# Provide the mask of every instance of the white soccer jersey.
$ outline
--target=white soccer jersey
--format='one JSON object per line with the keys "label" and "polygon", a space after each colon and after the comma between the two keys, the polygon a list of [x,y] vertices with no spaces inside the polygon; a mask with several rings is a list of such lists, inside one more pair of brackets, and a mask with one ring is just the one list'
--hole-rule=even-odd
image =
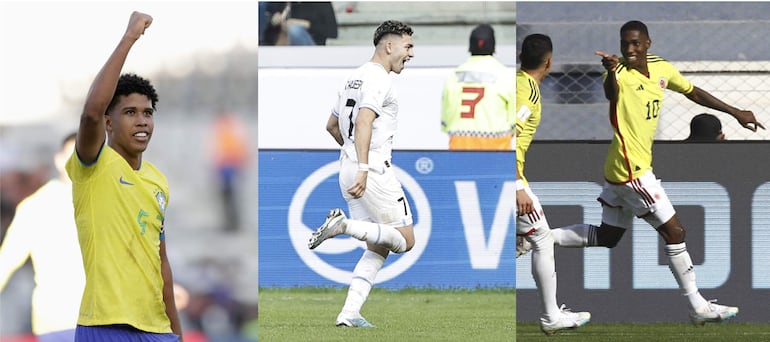
{"label": "white soccer jersey", "polygon": [[357,160],[355,145],[355,129],[354,125],[360,108],[368,108],[374,111],[377,116],[373,123],[372,133],[369,156],[369,163],[373,168],[391,159],[393,140],[397,127],[397,116],[398,108],[397,95],[393,87],[391,78],[382,65],[372,62],[367,62],[353,72],[346,82],[344,89],[340,91],[338,100],[331,113],[338,117],[339,128],[344,142],[342,149],[350,159]]}

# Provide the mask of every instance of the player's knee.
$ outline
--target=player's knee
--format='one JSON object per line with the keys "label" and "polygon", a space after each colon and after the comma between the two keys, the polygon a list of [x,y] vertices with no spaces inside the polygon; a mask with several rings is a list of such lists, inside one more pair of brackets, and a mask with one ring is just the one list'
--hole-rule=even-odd
{"label": "player's knee", "polygon": [[413,248],[415,244],[415,240],[414,235],[412,231],[412,226],[408,226],[403,228],[399,228],[398,230],[400,234],[397,238],[391,251],[397,253],[404,253],[409,251]]}
{"label": "player's knee", "polygon": [[599,244],[607,248],[615,248],[620,240],[618,237],[617,239],[611,240],[606,240],[604,241],[600,240]]}
{"label": "player's knee", "polygon": [[685,241],[686,234],[686,230],[681,224],[669,225],[668,224],[662,226],[657,229],[659,233],[664,240],[668,244],[672,244],[681,243]]}
{"label": "player's knee", "polygon": [[597,245],[609,248],[615,248],[622,238],[625,231],[625,229],[617,227],[607,226],[603,225],[600,229],[597,230]]}

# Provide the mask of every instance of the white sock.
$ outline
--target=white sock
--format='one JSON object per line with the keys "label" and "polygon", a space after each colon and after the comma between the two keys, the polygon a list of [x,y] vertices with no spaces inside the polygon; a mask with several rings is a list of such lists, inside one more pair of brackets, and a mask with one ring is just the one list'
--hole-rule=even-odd
{"label": "white sock", "polygon": [[353,275],[342,311],[339,315],[347,317],[355,317],[360,316],[360,311],[363,305],[366,300],[373,285],[377,274],[386,259],[382,256],[367,249],[358,262],[353,272]]}
{"label": "white sock", "polygon": [[397,253],[402,253],[406,251],[406,241],[402,234],[395,228],[391,226],[364,221],[348,219],[346,222],[346,227],[345,234],[349,235],[359,240],[364,241],[387,248],[391,251]]}
{"label": "white sock", "polygon": [[666,244],[665,251],[669,259],[669,267],[684,295],[688,298],[692,310],[696,310],[709,304],[701,295],[698,290],[694,268],[689,254],[686,249],[686,244],[683,242],[679,244]]}
{"label": "white sock", "polygon": [[597,246],[596,239],[596,226],[587,224],[577,224],[558,228],[551,230],[555,244],[562,247],[576,247]]}
{"label": "white sock", "polygon": [[532,274],[537,286],[540,295],[543,312],[549,320],[558,317],[561,313],[556,297],[557,283],[557,279],[555,270],[554,247],[554,241],[550,230],[546,230],[544,234],[538,235],[531,235],[527,237],[532,245]]}

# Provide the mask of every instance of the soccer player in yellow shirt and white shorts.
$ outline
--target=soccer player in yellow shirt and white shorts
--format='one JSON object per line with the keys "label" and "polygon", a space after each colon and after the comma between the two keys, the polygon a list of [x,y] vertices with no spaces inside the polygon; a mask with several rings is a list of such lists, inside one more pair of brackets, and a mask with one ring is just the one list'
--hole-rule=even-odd
{"label": "soccer player in yellow shirt and white shorts", "polygon": [[545,334],[550,335],[562,330],[577,328],[589,322],[591,315],[587,312],[573,312],[558,306],[556,295],[557,283],[554,256],[554,241],[542,207],[536,195],[532,192],[524,175],[525,156],[540,122],[542,113],[540,85],[550,70],[553,47],[550,37],[542,34],[530,34],[523,40],[520,55],[521,66],[516,76],[516,87],[517,91],[516,102],[516,194],[517,216],[517,258],[518,256],[518,245],[526,241],[532,249],[532,275],[536,282],[542,307],[542,316],[540,320],[541,329]]}
{"label": "soccer player in yellow shirt and white shorts", "polygon": [[606,98],[610,101],[610,120],[615,133],[605,161],[604,172],[606,182],[598,199],[603,206],[601,227],[584,224],[579,224],[552,230],[556,245],[568,247],[602,246],[612,248],[618,243],[627,229],[631,228],[635,216],[643,219],[656,229],[666,244],[664,248],[669,260],[669,266],[688,303],[691,321],[696,325],[702,325],[708,322],[719,322],[734,317],[738,312],[738,307],[724,306],[705,299],[699,292],[695,279],[695,271],[685,243],[685,229],[679,221],[673,206],[652,170],[652,146],[664,96],[664,90],[668,89],[681,93],[695,103],[730,114],[737,119],[742,126],[753,131],[765,127],[756,120],[753,112],[738,109],[727,104],[689,82],[672,64],[658,56],[648,53],[651,42],[646,25],[639,21],[629,21],[620,28],[620,41],[622,58],[599,51],[595,53],[602,58],[602,64],[607,71],[604,76],[604,89]]}

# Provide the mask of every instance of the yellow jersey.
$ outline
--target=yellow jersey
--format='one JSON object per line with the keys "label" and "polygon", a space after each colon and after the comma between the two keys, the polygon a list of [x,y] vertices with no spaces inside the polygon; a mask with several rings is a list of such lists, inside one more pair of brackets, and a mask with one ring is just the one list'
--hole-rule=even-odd
{"label": "yellow jersey", "polygon": [[519,133],[516,137],[516,166],[525,185],[528,183],[524,175],[524,170],[525,156],[541,120],[541,100],[539,84],[533,77],[524,71],[519,70],[516,75],[516,83],[517,87],[516,98],[516,129]]}
{"label": "yellow jersey", "polygon": [[166,314],[163,298],[163,279],[161,275],[160,242],[164,238],[163,223],[169,196],[168,184],[164,175],[149,162],[143,161],[139,170],[133,170],[126,160],[105,143],[95,163],[84,165],[74,153],[65,167],[73,183],[72,194],[78,235],[86,278],[86,283],[81,302],[78,324],[87,326],[117,324],[127,324],[143,331],[155,333],[172,333],[170,322]]}
{"label": "yellow jersey", "polygon": [[450,77],[446,80],[442,96],[441,119],[442,131],[448,134],[450,139],[449,149],[454,150],[466,149],[485,150],[512,150],[511,142],[514,128],[515,84],[513,80],[513,71],[501,63],[491,55],[472,56],[464,63],[456,68]]}
{"label": "yellow jersey", "polygon": [[[674,66],[659,56],[647,54],[647,63],[649,75],[645,75],[634,69],[629,69],[624,59],[621,59],[614,72],[617,80],[619,91],[616,103],[610,103],[610,121],[614,131],[614,137],[605,160],[604,171],[606,180],[611,183],[626,183],[638,177],[652,169],[652,146],[660,115],[665,88],[684,94],[689,94],[693,89],[692,83],[682,76]],[[604,80],[608,76],[605,71]]]}

